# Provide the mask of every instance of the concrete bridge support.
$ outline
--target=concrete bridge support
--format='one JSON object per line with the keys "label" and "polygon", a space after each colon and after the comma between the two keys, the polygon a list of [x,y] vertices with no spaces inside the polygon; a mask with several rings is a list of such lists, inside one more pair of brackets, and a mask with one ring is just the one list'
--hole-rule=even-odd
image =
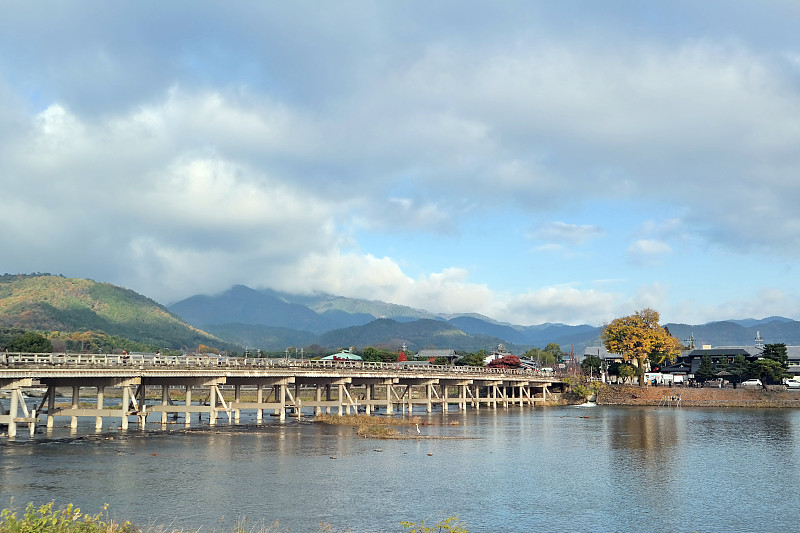
{"label": "concrete bridge support", "polygon": [[[241,399],[241,385],[237,383],[234,386],[234,404],[240,403]],[[240,409],[234,409],[233,412],[234,417],[234,421],[238,423],[240,419]]]}
{"label": "concrete bridge support", "polygon": [[[213,387],[212,394],[216,394],[222,409],[218,408],[215,401],[213,407],[214,413],[223,410],[232,413],[232,417],[236,417],[238,412],[244,409],[250,409],[255,410],[257,424],[263,422],[263,411],[271,409],[279,419],[285,420],[287,408],[297,408],[298,399],[292,395],[289,386],[296,384],[295,377],[274,377],[228,376],[225,383],[234,385],[235,395],[234,401],[227,405],[218,387]],[[241,387],[256,387],[256,402],[241,402]],[[291,402],[287,402],[287,397],[291,398]]]}
{"label": "concrete bridge support", "polygon": [[[263,390],[264,386],[261,382],[257,386],[257,392],[256,403],[260,406],[263,402]],[[257,423],[261,423],[263,420],[263,409],[257,406],[256,411],[256,419]]]}
{"label": "concrete bridge support", "polygon": [[[188,407],[190,407],[192,403],[192,385],[188,384],[184,386],[185,404]],[[185,427],[189,427],[191,423],[191,412],[192,411],[188,410],[184,412]],[[200,420],[200,414],[198,414],[199,418]]]}
{"label": "concrete bridge support", "polygon": [[[37,417],[36,410],[29,413],[21,387],[26,387],[31,386],[32,380],[29,378],[21,378],[19,379],[0,379],[0,388],[11,390],[9,412],[5,414],[0,406],[0,424],[7,424],[7,434],[9,438],[15,438],[17,434],[17,423],[28,423],[31,438],[33,436]],[[24,416],[18,417],[20,409]]]}
{"label": "concrete bridge support", "polygon": [[168,421],[168,413],[166,409],[166,406],[170,405],[169,386],[170,385],[162,384],[161,391],[162,389],[161,400],[161,404],[164,409],[161,413],[160,422],[162,425],[166,425]]}
{"label": "concrete bridge support", "polygon": [[[97,394],[96,405],[98,410],[104,409],[104,405],[105,387],[101,385],[97,385]],[[103,417],[99,415],[95,417],[95,430],[98,431],[102,430],[103,422]]]}
{"label": "concrete bridge support", "polygon": [[[168,416],[172,414],[177,417],[178,413],[183,413],[185,427],[190,427],[192,415],[196,412],[200,421],[204,412],[208,415],[210,424],[215,424],[217,412],[216,402],[218,393],[218,386],[225,383],[225,377],[199,377],[151,377],[143,378],[139,390],[139,402],[136,410],[140,420],[140,427],[144,428],[147,415],[151,413],[159,413],[159,421],[163,424],[167,423]],[[161,403],[147,408],[144,402],[146,387],[156,387],[161,389]],[[209,390],[208,405],[193,405],[193,388],[201,388]],[[179,387],[184,390],[185,398],[183,404],[174,404],[171,400],[169,394],[169,387]],[[125,392],[123,389],[123,402],[128,401],[125,397]]]}
{"label": "concrete bridge support", "polygon": [[[119,418],[121,429],[127,429],[130,410],[130,387],[141,383],[140,378],[102,377],[78,377],[74,378],[46,378],[39,381],[48,387],[39,410],[47,403],[47,419],[46,428],[53,429],[55,416],[70,416],[70,428],[74,430],[77,426],[79,417],[95,417],[95,430],[102,430],[104,419],[109,418]],[[122,409],[110,409],[105,407],[105,390],[111,387],[122,387]],[[55,408],[56,388],[71,388],[71,397],[70,408]],[[80,408],[80,392],[82,388],[96,389],[96,403],[94,408]]]}

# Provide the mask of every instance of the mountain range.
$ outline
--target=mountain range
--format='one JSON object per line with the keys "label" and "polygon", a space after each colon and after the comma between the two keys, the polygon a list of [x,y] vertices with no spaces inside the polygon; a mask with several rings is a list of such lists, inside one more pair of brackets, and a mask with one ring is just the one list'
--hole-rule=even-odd
{"label": "mountain range", "polygon": [[264,346],[270,351],[287,346],[317,344],[329,347],[384,345],[400,346],[405,343],[412,350],[423,348],[449,348],[466,351],[483,349],[492,350],[502,343],[508,348],[520,349],[552,343],[576,342],[583,343],[598,336],[601,329],[586,325],[543,324],[534,326],[519,326],[499,322],[479,314],[443,315],[386,302],[347,298],[323,293],[298,295],[270,290],[257,290],[239,284],[216,296],[194,296],[168,306],[169,310],[190,323],[223,338],[234,339],[241,344]]}
{"label": "mountain range", "polygon": [[[468,352],[494,349],[501,343],[514,353],[521,353],[532,347],[542,348],[551,343],[559,344],[564,351],[582,354],[587,346],[599,346],[602,327],[548,323],[524,326],[501,322],[479,314],[446,315],[380,301],[349,298],[322,293],[294,294],[267,289],[259,291],[239,284],[218,295],[197,295],[164,307],[143,295],[106,283],[46,274],[14,275],[0,275],[0,328],[21,328],[77,337],[86,332],[97,331],[124,339],[150,346],[177,349],[202,345],[232,350],[250,348],[282,352],[288,347],[306,348],[315,353],[343,348],[372,346],[396,349],[405,344],[412,351],[427,348],[444,348]],[[774,316],[763,319],[730,320],[697,325],[666,323],[668,330],[686,346],[693,338],[695,346],[753,346],[757,335],[766,343],[800,344],[800,322],[785,317]]]}
{"label": "mountain range", "polygon": [[[434,347],[461,350],[492,349],[501,342],[508,348],[519,352],[532,347],[543,347],[550,343],[557,343],[566,351],[581,353],[588,346],[601,344],[602,327],[553,323],[525,326],[500,322],[479,314],[444,315],[384,302],[348,298],[321,293],[298,295],[270,290],[256,290],[239,284],[217,296],[196,296],[170,305],[169,309],[186,321],[233,342],[235,332],[238,336],[236,341],[276,349],[286,346],[317,344],[332,347],[406,343],[412,349]],[[800,344],[800,322],[784,317],[773,316],[763,319],[750,318],[707,323],[702,325],[666,324],[671,333],[688,346],[693,338],[695,346],[752,346],[758,334],[767,343]]]}

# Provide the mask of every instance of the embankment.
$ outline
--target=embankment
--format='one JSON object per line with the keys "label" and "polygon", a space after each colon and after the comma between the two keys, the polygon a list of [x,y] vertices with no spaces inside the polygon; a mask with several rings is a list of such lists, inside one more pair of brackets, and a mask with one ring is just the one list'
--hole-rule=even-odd
{"label": "embankment", "polygon": [[773,390],[720,388],[655,387],[621,386],[611,385],[602,388],[598,393],[597,404],[602,405],[658,405],[664,397],[681,397],[681,405],[686,406],[713,407],[747,407],[770,408],[800,408],[800,391]]}

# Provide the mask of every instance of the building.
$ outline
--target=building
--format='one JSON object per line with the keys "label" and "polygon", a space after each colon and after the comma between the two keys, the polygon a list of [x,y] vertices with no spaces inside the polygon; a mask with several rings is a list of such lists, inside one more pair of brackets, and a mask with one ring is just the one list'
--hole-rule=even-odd
{"label": "building", "polygon": [[432,362],[437,358],[441,357],[447,359],[449,364],[452,364],[458,357],[453,349],[421,349],[417,354],[416,359]]}

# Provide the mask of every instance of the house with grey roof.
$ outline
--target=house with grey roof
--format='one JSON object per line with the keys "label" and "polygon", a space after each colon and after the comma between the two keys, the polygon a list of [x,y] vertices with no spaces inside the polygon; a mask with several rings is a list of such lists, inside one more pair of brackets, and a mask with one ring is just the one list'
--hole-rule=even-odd
{"label": "house with grey roof", "polygon": [[446,358],[451,365],[454,360],[458,358],[454,350],[450,349],[422,349],[418,351],[416,358],[419,359],[424,359],[430,361],[440,357]]}

